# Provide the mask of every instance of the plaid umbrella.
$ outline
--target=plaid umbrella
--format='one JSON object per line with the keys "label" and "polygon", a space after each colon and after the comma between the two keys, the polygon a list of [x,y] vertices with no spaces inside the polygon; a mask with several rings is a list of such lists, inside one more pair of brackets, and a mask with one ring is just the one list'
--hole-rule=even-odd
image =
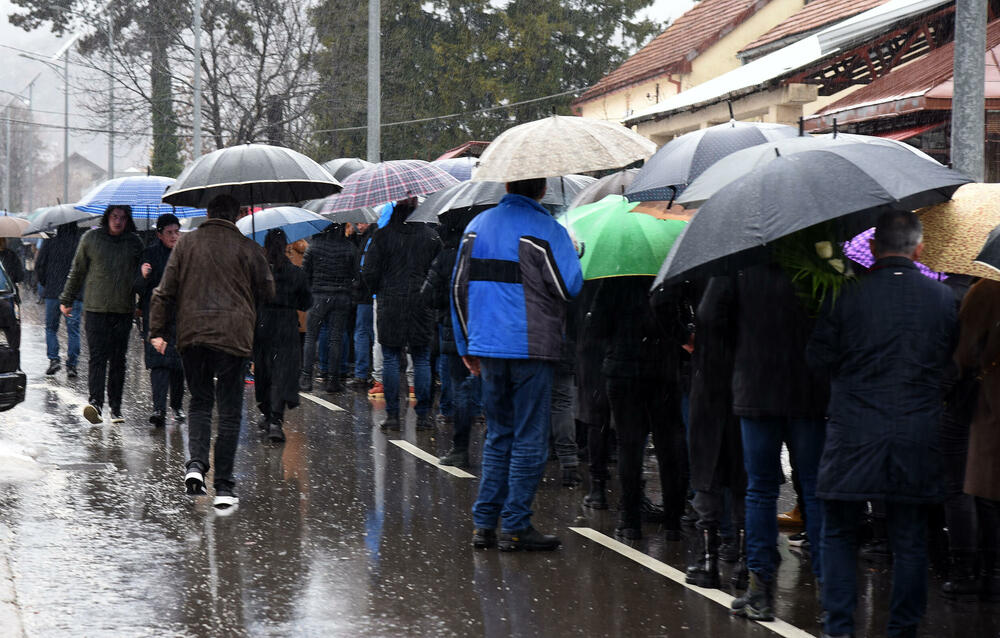
{"label": "plaid umbrella", "polygon": [[[133,219],[140,230],[151,228],[151,222],[164,213],[172,213],[179,218],[206,216],[206,210],[184,206],[173,206],[162,202],[163,193],[177,180],[160,176],[131,176],[108,180],[95,187],[82,198],[74,207],[78,210],[94,214],[102,214],[109,205],[127,205],[131,207]],[[141,220],[146,220],[144,225]]]}
{"label": "plaid umbrella", "polygon": [[367,207],[375,207],[386,203],[420,195],[426,195],[459,183],[459,181],[443,170],[427,162],[418,160],[398,160],[383,162],[373,167],[359,171],[346,178],[343,184],[343,191],[338,195],[328,198],[322,212],[327,214]]}

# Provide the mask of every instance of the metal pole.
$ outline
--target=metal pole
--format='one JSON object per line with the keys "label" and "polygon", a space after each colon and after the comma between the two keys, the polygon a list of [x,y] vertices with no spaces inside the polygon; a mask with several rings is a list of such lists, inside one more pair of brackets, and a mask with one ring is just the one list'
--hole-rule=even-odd
{"label": "metal pole", "polygon": [[193,155],[195,159],[200,158],[202,145],[201,134],[201,23],[202,0],[195,0],[194,17],[194,67],[193,90]]}
{"label": "metal pole", "polygon": [[373,163],[380,163],[380,128],[381,124],[380,99],[381,95],[380,80],[380,0],[369,0],[368,79],[367,160]]}
{"label": "metal pole", "polygon": [[69,62],[70,50],[68,46],[65,51],[64,60],[64,126],[63,171],[63,204],[68,203],[69,175],[68,155],[69,139]]}
{"label": "metal pole", "polygon": [[953,167],[977,181],[983,181],[985,177],[984,144],[985,140],[985,66],[986,44],[987,0],[964,0],[956,3],[955,13],[954,84],[951,119],[951,162]]}
{"label": "metal pole", "polygon": [[10,102],[5,109],[6,116],[5,131],[5,181],[3,203],[3,207],[5,211],[9,211],[10,207],[10,183],[11,161],[11,123]]}
{"label": "metal pole", "polygon": [[108,155],[108,179],[114,179],[114,101],[113,88],[114,84],[113,77],[113,57],[112,53],[113,43],[113,20],[110,10],[107,17],[108,25],[108,89],[109,111]]}
{"label": "metal pole", "polygon": [[[33,211],[33,184],[34,160],[35,146],[29,138],[28,143],[29,150],[28,154],[27,197],[27,205],[24,209],[29,212]],[[33,123],[33,84],[38,78],[37,74],[28,86],[28,121]],[[29,125],[25,130],[33,131]]]}

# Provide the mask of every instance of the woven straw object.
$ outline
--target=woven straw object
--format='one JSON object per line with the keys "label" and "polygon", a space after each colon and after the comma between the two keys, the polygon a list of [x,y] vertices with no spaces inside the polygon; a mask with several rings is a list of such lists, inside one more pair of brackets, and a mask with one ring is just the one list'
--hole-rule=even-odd
{"label": "woven straw object", "polygon": [[1000,184],[990,183],[971,183],[960,186],[954,193],[951,200],[919,210],[924,232],[924,251],[920,260],[931,269],[940,272],[971,275],[1000,281],[1000,272],[973,262],[986,241],[990,231],[1000,223]]}

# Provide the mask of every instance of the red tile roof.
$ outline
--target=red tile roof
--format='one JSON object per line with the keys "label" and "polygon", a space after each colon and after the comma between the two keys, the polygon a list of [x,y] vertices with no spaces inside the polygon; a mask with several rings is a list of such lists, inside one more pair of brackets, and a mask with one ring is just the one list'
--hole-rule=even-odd
{"label": "red tile roof", "polygon": [[[806,120],[812,120],[811,129],[821,125],[834,116],[842,123],[858,121],[913,111],[936,109],[950,109],[953,92],[953,73],[954,41],[936,49],[924,56],[877,79],[871,83],[828,105]],[[986,68],[984,79],[987,108],[995,109],[1000,101],[1000,20],[994,20],[987,27]]]}
{"label": "red tile roof", "polygon": [[890,0],[812,0],[802,9],[743,48],[739,53],[744,53],[773,42],[799,34],[805,35],[809,32],[845,19],[858,14],[885,3]]}
{"label": "red tile roof", "polygon": [[766,5],[769,0],[701,0],[691,9],[678,18],[662,33],[578,98],[575,104],[592,100],[601,95],[669,73],[689,73],[692,60]]}

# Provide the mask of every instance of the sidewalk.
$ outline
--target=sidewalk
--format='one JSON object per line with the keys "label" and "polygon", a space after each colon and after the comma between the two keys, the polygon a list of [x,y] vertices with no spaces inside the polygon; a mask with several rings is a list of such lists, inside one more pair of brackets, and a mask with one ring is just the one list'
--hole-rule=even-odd
{"label": "sidewalk", "polygon": [[15,583],[10,561],[10,546],[14,539],[11,531],[6,525],[0,524],[0,546],[4,547],[0,555],[0,627],[3,627],[4,635],[13,638],[21,638],[25,637],[21,616],[21,612],[17,602]]}

